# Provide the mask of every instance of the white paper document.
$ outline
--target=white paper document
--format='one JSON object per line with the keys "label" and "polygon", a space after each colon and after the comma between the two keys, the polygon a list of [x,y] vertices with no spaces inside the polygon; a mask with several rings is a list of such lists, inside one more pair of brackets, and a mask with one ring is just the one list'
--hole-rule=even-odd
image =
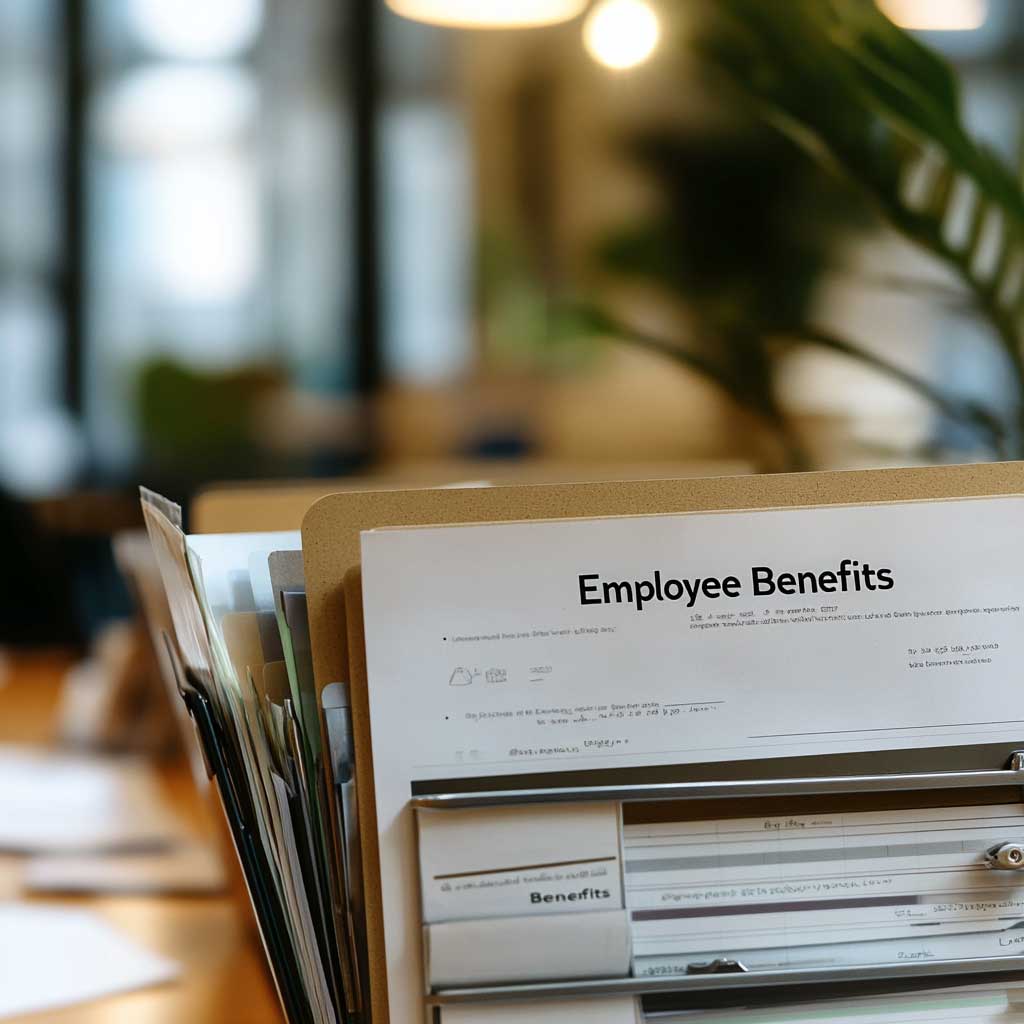
{"label": "white paper document", "polygon": [[657,1024],[939,1024],[1024,1024],[1024,1013],[1014,1001],[1014,990],[953,990],[931,991],[907,995],[856,998],[759,1008],[744,1007],[730,1010],[701,1011],[659,1016]]}
{"label": "white paper document", "polygon": [[631,932],[628,912],[620,910],[481,920],[457,921],[424,926],[424,945],[427,974],[431,986],[445,987],[628,976],[631,964]]}
{"label": "white paper document", "polygon": [[620,812],[617,804],[598,803],[564,807],[531,807],[471,810],[420,810],[417,814],[424,923],[470,919],[541,915],[620,909],[624,906],[620,848]]}
{"label": "white paper document", "polygon": [[441,1024],[643,1024],[643,1018],[637,1001],[629,997],[614,997],[545,1001],[527,1001],[503,1004],[486,1003],[470,1005],[455,1005],[442,1008]]}
{"label": "white paper document", "polygon": [[96,850],[157,848],[169,845],[182,834],[182,827],[165,801],[153,771],[141,761],[66,753],[25,746],[0,746],[0,849],[15,852],[62,852]]}
{"label": "white paper document", "polygon": [[63,907],[7,903],[0,905],[0,1018],[48,1010],[174,980],[180,974],[178,965],[139,946],[92,913]]}
{"label": "white paper document", "polygon": [[1024,804],[1009,804],[682,822],[627,825],[625,829],[626,889],[633,920],[637,974],[685,973],[687,963],[736,955],[748,967],[818,966],[1016,954],[1021,949],[1024,920],[1024,874],[990,869],[985,862],[986,850],[1004,843],[1024,844]]}
{"label": "white paper document", "polygon": [[186,840],[167,849],[136,854],[112,853],[79,853],[40,855],[27,859],[21,881],[28,890],[41,891],[140,894],[205,894],[219,892],[225,886],[225,875],[221,858],[211,844],[195,840]]}
{"label": "white paper document", "polygon": [[1024,846],[1024,803],[915,808],[897,811],[829,813],[627,825],[624,830],[626,884],[630,907],[639,910],[684,910],[688,908],[773,905],[783,900],[803,906],[829,899],[895,899],[928,894],[972,898],[982,892],[1007,898],[1024,893],[1024,872],[990,870],[984,856],[993,845],[1014,842]]}
{"label": "white paper document", "polygon": [[1024,546],[1019,544],[1024,498],[1004,498],[881,505],[384,530],[363,534],[363,582],[371,723],[391,1008],[400,1019],[414,1019],[420,991],[417,880],[412,814],[406,807],[416,782],[481,776],[636,767],[1020,740],[1024,733],[1024,698],[1018,681],[1024,671]]}
{"label": "white paper document", "polygon": [[[677,1014],[659,1014],[658,1024],[941,1024],[1024,1024],[1024,1014],[1013,1001],[1014,992],[1005,990],[949,990],[900,995],[846,999],[758,1008],[746,1007],[726,1010],[690,1011]],[[447,1006],[442,1011],[441,1024],[643,1024],[644,1019],[638,1003],[626,996],[596,999],[578,999],[541,1002]]]}
{"label": "white paper document", "polygon": [[822,968],[840,968],[886,964],[1018,956],[1024,946],[1024,930],[1018,925],[995,930],[971,931],[843,943],[800,946],[776,946],[760,949],[737,949],[733,946],[707,950],[697,954],[676,953],[670,954],[649,953],[634,960],[634,975],[638,977],[667,977],[685,974],[687,965],[696,962],[705,963],[719,959],[738,959],[748,971],[799,970]]}

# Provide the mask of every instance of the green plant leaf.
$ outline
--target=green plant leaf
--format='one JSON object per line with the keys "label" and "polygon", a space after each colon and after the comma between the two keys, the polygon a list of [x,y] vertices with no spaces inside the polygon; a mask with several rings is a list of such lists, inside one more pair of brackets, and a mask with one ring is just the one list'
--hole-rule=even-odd
{"label": "green plant leaf", "polygon": [[[1024,328],[1015,312],[1016,301],[1002,276],[1011,274],[1018,245],[1024,244],[1024,191],[1020,173],[970,136],[963,122],[955,76],[945,62],[886,19],[874,4],[857,0],[794,0],[769,4],[759,0],[718,0],[716,6],[732,24],[732,32],[705,52],[736,88],[766,111],[766,117],[822,163],[840,172],[871,197],[894,228],[950,266],[970,289],[977,307],[991,324],[1016,377],[1024,436]],[[954,204],[954,182],[968,182],[977,200],[967,239],[950,240],[944,231]],[[905,183],[916,161],[928,150],[939,163],[937,181],[926,202],[912,202],[905,193]],[[994,277],[978,273],[977,254],[987,221],[996,216],[1003,225]]]}
{"label": "green plant leaf", "polygon": [[847,31],[858,36],[862,46],[899,72],[913,79],[934,98],[937,103],[951,111],[959,111],[960,104],[959,85],[955,75],[947,63],[912,36],[896,27],[878,8],[875,3],[865,3],[861,0],[832,0],[831,5],[839,22],[847,27]]}
{"label": "green plant leaf", "polygon": [[777,426],[783,421],[783,414],[776,404],[759,388],[750,386],[744,377],[743,366],[716,359],[695,345],[679,341],[670,341],[626,325],[592,303],[572,303],[562,307],[566,315],[570,316],[578,323],[587,325],[587,329],[592,333],[650,350],[668,358],[680,366],[695,372],[709,380],[742,407],[754,411]]}

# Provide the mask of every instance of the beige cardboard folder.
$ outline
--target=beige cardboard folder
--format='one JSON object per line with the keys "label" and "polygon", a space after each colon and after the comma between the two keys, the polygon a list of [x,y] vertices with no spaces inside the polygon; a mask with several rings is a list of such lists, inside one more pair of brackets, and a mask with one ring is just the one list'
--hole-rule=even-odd
{"label": "beige cardboard folder", "polygon": [[444,489],[333,494],[311,506],[302,523],[303,549],[317,690],[332,682],[348,680],[351,686],[366,893],[372,1010],[374,1022],[387,1022],[386,941],[379,914],[380,890],[359,563],[361,531],[384,527],[745,510],[982,497],[1024,493],[1024,462],[975,466],[933,467],[912,469],[514,487],[461,490]]}
{"label": "beige cardboard folder", "polygon": [[749,465],[738,461],[700,461],[657,463],[580,463],[542,460],[525,463],[493,460],[452,460],[400,465],[374,476],[328,479],[222,483],[209,486],[198,494],[190,507],[191,533],[255,532],[298,529],[307,510],[317,500],[332,493],[446,487],[472,481],[488,481],[505,485],[540,484],[616,480],[674,479],[735,474],[749,471]]}

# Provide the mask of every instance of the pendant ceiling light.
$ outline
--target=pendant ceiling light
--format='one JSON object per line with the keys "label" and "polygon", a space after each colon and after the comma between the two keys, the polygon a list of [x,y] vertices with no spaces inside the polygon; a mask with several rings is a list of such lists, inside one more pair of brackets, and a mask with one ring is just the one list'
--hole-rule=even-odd
{"label": "pendant ceiling light", "polygon": [[648,0],[600,0],[589,13],[583,27],[584,45],[595,61],[616,72],[639,66],[652,55],[659,41],[660,27],[658,16]]}
{"label": "pendant ceiling light", "polygon": [[548,25],[569,20],[579,15],[587,5],[588,0],[387,0],[388,6],[402,16],[429,23],[461,28],[521,28]]}
{"label": "pendant ceiling light", "polygon": [[901,27],[911,30],[936,31],[973,31],[985,24],[988,14],[988,0],[878,0],[878,5],[891,20]]}

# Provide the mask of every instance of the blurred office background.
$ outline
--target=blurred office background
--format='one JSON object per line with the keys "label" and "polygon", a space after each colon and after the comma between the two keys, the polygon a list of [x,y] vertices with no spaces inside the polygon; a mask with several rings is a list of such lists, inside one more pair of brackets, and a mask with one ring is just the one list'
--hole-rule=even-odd
{"label": "blurred office background", "polygon": [[[109,986],[110,999],[45,1016],[54,1022],[240,1020],[271,1024],[281,1019],[202,764],[184,762],[183,709],[158,635],[145,629],[168,618],[141,520],[137,486],[145,483],[185,505],[211,482],[312,477],[406,485],[691,476],[1024,458],[1024,0],[0,0],[0,822],[0,951],[18,954],[14,973],[42,1007],[58,1001],[55,968],[85,974],[83,992],[132,966],[130,952],[63,935],[87,913],[163,963]],[[84,859],[49,856],[91,816],[127,827],[129,841]],[[108,752],[143,754],[145,763],[108,762]],[[16,836],[25,819],[38,844]]]}
{"label": "blurred office background", "polygon": [[[542,27],[464,27],[489,7],[460,0],[394,0],[411,18],[366,0],[0,0],[0,484],[16,527],[35,539],[24,578],[70,566],[66,607],[116,607],[116,587],[101,598],[104,556],[91,540],[132,521],[139,481],[184,499],[209,479],[414,472],[458,460],[502,471],[522,460],[574,467],[576,478],[628,463],[712,472],[832,468],[994,458],[1008,452],[951,407],[1013,420],[1019,398],[987,321],[970,308],[950,271],[882,223],[865,200],[775,131],[709,69],[706,54],[722,29],[715,0],[540,0],[504,6],[517,17],[578,16]],[[955,66],[969,129],[1013,163],[1020,137],[1024,8],[1017,0],[878,0],[885,13]],[[913,376],[918,385],[815,344],[765,348],[763,335],[808,322]],[[724,357],[734,388],[658,347],[695,342],[699,356]],[[90,589],[76,596],[74,574],[84,563]]]}

